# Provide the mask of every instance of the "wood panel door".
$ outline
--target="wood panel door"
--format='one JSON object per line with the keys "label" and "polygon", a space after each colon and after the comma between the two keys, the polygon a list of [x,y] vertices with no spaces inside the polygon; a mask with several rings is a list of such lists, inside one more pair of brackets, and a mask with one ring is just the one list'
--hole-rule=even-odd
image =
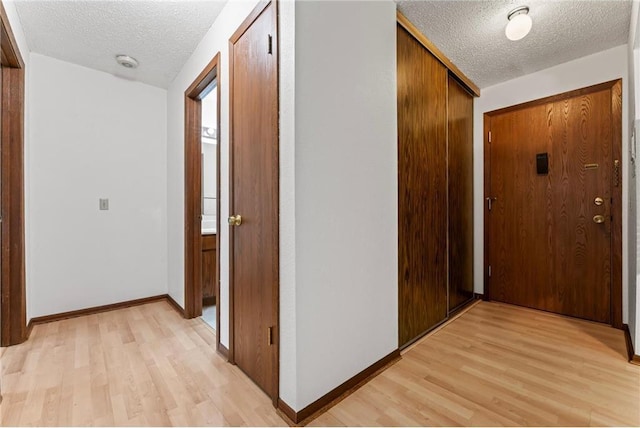
{"label": "wood panel door", "polygon": [[449,311],[454,310],[473,298],[473,145],[473,98],[450,73],[448,80],[448,105],[447,109],[448,123],[448,182],[449,266]]}
{"label": "wood panel door", "polygon": [[397,36],[398,106],[398,152],[399,280],[399,346],[405,345],[447,318],[447,307],[447,150],[446,146],[447,130],[447,69],[410,34],[398,25]]}
{"label": "wood panel door", "polygon": [[232,311],[230,357],[253,381],[275,400],[278,396],[278,289],[279,285],[278,238],[278,80],[277,57],[277,24],[276,3],[266,5],[261,3],[232,37],[230,43],[231,79],[231,182],[230,213],[235,217],[235,225],[230,225],[231,287],[231,307]]}
{"label": "wood panel door", "polygon": [[[612,206],[615,188],[621,186],[619,167],[614,161],[612,90],[610,85],[550,99],[544,102],[506,110],[489,116],[486,123],[492,136],[488,145],[490,154],[490,180],[488,197],[492,198],[488,219],[488,263],[491,269],[489,287],[491,299],[605,323],[611,323],[612,249]],[[548,173],[537,170],[537,156],[548,153]]]}

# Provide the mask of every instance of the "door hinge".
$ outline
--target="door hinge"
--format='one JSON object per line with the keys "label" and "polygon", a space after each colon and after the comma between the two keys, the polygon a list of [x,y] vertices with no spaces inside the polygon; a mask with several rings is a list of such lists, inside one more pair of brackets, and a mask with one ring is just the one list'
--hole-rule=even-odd
{"label": "door hinge", "polygon": [[488,142],[491,143],[492,141],[492,133],[490,130],[488,133]]}
{"label": "door hinge", "polygon": [[488,267],[488,277],[491,278],[492,276],[492,267],[490,264]]}
{"label": "door hinge", "polygon": [[268,54],[272,54],[273,52],[273,39],[272,35],[269,34],[268,37]]}
{"label": "door hinge", "polygon": [[267,339],[268,345],[273,345],[273,327],[268,327],[267,332]]}

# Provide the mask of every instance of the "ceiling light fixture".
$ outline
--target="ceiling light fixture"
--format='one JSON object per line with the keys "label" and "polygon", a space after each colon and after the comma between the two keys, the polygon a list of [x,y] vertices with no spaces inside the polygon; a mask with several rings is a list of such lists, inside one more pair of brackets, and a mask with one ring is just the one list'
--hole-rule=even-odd
{"label": "ceiling light fixture", "polygon": [[532,27],[532,18],[528,15],[529,9],[527,6],[522,6],[511,11],[508,15],[508,19],[509,21],[505,29],[505,35],[509,40],[516,41],[525,37],[530,31]]}
{"label": "ceiling light fixture", "polygon": [[122,66],[127,68],[134,69],[138,67],[138,61],[134,58],[127,55],[117,55],[116,57],[116,61]]}

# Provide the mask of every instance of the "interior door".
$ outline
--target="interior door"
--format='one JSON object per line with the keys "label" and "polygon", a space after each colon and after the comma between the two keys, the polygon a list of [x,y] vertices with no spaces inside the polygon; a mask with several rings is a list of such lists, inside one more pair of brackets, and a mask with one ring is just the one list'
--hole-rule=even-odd
{"label": "interior door", "polygon": [[447,191],[447,69],[410,34],[399,25],[397,35],[398,107],[398,189],[399,311],[399,346],[406,345],[447,318],[448,311],[447,302],[447,212],[448,208]]}
{"label": "interior door", "polygon": [[241,27],[231,40],[231,178],[230,217],[232,318],[232,359],[252,380],[273,398],[277,398],[277,382],[278,356],[277,352],[278,252],[278,92],[275,3],[271,3],[249,22],[246,28]]}
{"label": "interior door", "polygon": [[491,133],[490,149],[489,239],[488,263],[491,270],[489,281],[490,299],[611,324],[611,285],[612,179],[615,169],[612,157],[612,126],[611,89],[603,89],[524,108],[518,108],[489,116],[489,129]]}

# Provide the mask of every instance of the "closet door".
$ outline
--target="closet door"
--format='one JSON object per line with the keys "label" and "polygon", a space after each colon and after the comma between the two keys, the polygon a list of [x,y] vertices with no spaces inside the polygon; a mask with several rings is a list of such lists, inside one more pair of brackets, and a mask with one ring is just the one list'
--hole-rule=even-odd
{"label": "closet door", "polygon": [[449,309],[454,310],[473,298],[473,97],[460,85],[456,79],[449,75],[448,80],[448,138],[449,202]]}
{"label": "closet door", "polygon": [[398,26],[397,42],[398,92],[398,135],[399,231],[399,343],[401,347],[408,344],[423,333],[447,318],[447,254],[447,155],[446,145],[447,129],[447,69],[411,35],[402,27]]}

